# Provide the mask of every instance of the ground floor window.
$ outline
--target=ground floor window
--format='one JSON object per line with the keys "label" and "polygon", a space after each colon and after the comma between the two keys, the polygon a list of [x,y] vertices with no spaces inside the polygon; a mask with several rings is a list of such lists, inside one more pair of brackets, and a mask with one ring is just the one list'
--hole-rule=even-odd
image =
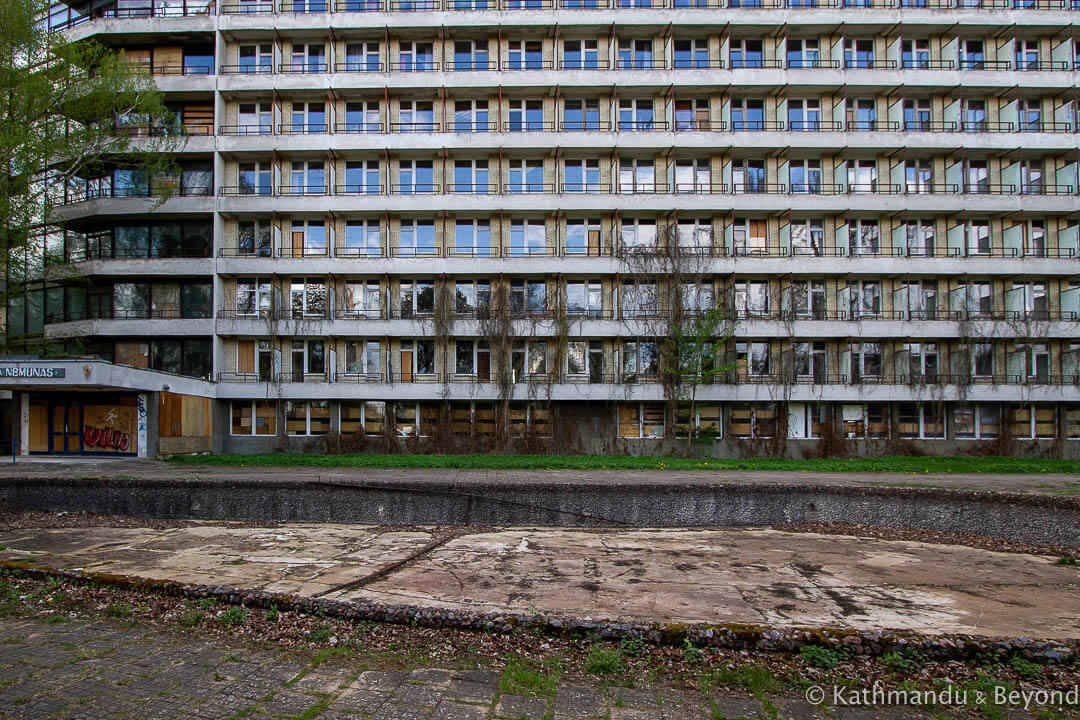
{"label": "ground floor window", "polygon": [[1015,407],[1012,412],[1012,437],[1019,439],[1053,439],[1056,435],[1056,409],[1055,405],[1039,404]]}
{"label": "ground floor window", "polygon": [[828,406],[820,403],[789,403],[788,408],[788,437],[792,439],[811,439],[821,437],[822,429],[828,421]]}
{"label": "ground floor window", "polygon": [[526,403],[512,403],[510,407],[510,418],[509,431],[511,435],[518,436],[531,435],[535,437],[546,437],[550,436],[549,410],[546,404],[541,402],[530,402]]}
{"label": "ground floor window", "polygon": [[381,436],[385,430],[385,401],[341,401],[340,406],[339,426],[341,434],[353,434],[362,433],[369,436]]}
{"label": "ground floor window", "polygon": [[841,415],[845,437],[850,439],[859,438],[871,438],[875,439],[888,437],[889,431],[889,424],[888,405],[881,403],[870,403],[866,404],[846,404],[841,406]]}
{"label": "ground floor window", "polygon": [[618,406],[618,430],[620,438],[658,438],[664,436],[664,405],[660,403],[623,403]]}
{"label": "ground floor window", "polygon": [[957,439],[996,439],[1000,433],[1000,408],[996,405],[961,405],[953,408],[953,437]]}
{"label": "ground floor window", "polygon": [[1068,405],[1064,407],[1065,437],[1068,439],[1080,439],[1080,405]]}
{"label": "ground floor window", "polygon": [[394,430],[398,437],[418,437],[420,433],[419,422],[419,403],[415,402],[394,403]]}
{"label": "ground floor window", "polygon": [[733,437],[744,438],[768,438],[775,437],[777,433],[778,407],[777,403],[736,403],[731,406],[729,414],[730,432]]}
{"label": "ground floor window", "polygon": [[678,422],[676,426],[676,436],[686,438],[692,428],[696,437],[705,438],[722,438],[722,420],[721,405],[713,403],[695,404],[693,412],[688,404],[680,408]]}
{"label": "ground floor window", "polygon": [[900,437],[907,439],[940,439],[945,437],[944,414],[942,406],[937,403],[900,403],[898,409],[898,423],[897,430]]}
{"label": "ground floor window", "polygon": [[276,434],[276,421],[277,403],[273,401],[251,400],[233,400],[232,405],[232,418],[231,431],[232,435],[261,436],[272,436]]}
{"label": "ground floor window", "polygon": [[297,436],[315,436],[328,434],[330,429],[330,416],[329,401],[286,401],[286,430],[288,435]]}

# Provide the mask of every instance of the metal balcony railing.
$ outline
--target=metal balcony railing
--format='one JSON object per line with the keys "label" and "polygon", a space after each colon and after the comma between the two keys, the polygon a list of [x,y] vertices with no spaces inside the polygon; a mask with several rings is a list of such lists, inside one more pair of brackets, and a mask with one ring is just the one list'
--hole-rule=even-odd
{"label": "metal balcony railing", "polygon": [[840,69],[840,60],[829,60],[818,58],[809,59],[795,58],[788,58],[787,63],[787,69]]}
{"label": "metal balcony railing", "polygon": [[273,134],[273,126],[269,124],[247,124],[243,125],[223,125],[219,126],[219,133],[222,135],[238,135],[242,136],[251,135],[269,135]]}

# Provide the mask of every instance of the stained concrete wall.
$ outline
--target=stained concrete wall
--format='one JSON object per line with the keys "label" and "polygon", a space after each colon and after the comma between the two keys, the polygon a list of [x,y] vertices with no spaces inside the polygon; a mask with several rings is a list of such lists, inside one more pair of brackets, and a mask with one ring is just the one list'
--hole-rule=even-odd
{"label": "stained concrete wall", "polygon": [[971,533],[1020,541],[1080,547],[1080,499],[924,489],[787,486],[712,485],[699,480],[688,484],[618,485],[584,482],[576,485],[541,483],[370,482],[334,481],[332,477],[325,481],[75,480],[7,479],[0,482],[0,507],[4,510],[63,510],[159,517],[268,522],[334,522],[338,523],[527,526],[633,526],[658,527],[763,525],[794,522],[841,522]]}

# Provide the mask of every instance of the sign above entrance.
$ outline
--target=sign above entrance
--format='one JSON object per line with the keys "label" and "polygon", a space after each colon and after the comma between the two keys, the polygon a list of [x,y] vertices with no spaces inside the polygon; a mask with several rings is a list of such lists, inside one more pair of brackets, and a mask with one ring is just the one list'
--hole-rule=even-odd
{"label": "sign above entrance", "polygon": [[45,379],[54,379],[65,378],[66,369],[54,367],[36,367],[0,366],[0,378],[22,378]]}

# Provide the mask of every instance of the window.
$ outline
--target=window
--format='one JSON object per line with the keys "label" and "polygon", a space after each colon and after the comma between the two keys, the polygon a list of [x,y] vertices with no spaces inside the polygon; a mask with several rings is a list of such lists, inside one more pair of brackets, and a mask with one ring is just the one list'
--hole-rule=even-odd
{"label": "window", "polygon": [[872,68],[874,65],[874,41],[871,39],[846,39],[844,45],[844,56],[845,68]]}
{"label": "window", "polygon": [[429,42],[402,42],[399,46],[399,56],[398,69],[405,72],[420,71],[434,71],[434,61],[433,44]]}
{"label": "window", "polygon": [[904,69],[928,69],[930,62],[929,39],[907,39],[902,41],[902,65]]}
{"label": "window", "polygon": [[233,400],[232,405],[231,435],[272,436],[276,434],[276,421],[277,405],[276,401],[246,400]]}
{"label": "window", "polygon": [[732,68],[763,68],[763,41],[758,39],[731,40],[729,55]]}
{"label": "window", "polygon": [[866,378],[880,378],[882,374],[882,348],[881,343],[873,342],[866,342],[862,343],[852,343],[846,353],[850,354],[850,382],[857,383]]}
{"label": "window", "polygon": [[345,49],[346,59],[345,68],[338,68],[348,72],[377,72],[381,70],[380,53],[380,47],[378,42],[361,42],[357,43],[347,43]]}
{"label": "window", "polygon": [[458,132],[489,132],[492,128],[487,100],[457,100],[454,104],[454,120],[453,131]]}
{"label": "window", "polygon": [[542,255],[547,254],[545,221],[540,219],[511,219],[510,230],[510,254],[513,258],[529,255]]}
{"label": "window", "polygon": [[767,438],[774,437],[778,430],[777,422],[779,406],[775,403],[735,403],[730,406],[729,415],[730,433],[733,437],[746,438]]}
{"label": "window", "polygon": [[1036,70],[1040,69],[1038,40],[1016,40],[1015,47],[1015,51],[1016,69],[1021,71],[1026,70]]}
{"label": "window", "polygon": [[544,119],[543,104],[542,100],[510,100],[508,111],[508,125],[507,130],[511,132],[537,132],[547,129]]}
{"label": "window", "polygon": [[[563,46],[563,69],[599,69],[598,41],[594,39],[584,40],[565,40]],[[594,3],[596,0],[588,0]]]}
{"label": "window", "polygon": [[699,98],[695,99],[685,99],[675,100],[674,109],[675,131],[695,130],[707,131],[711,129],[710,107],[708,98]]}
{"label": "window", "polygon": [[240,103],[238,107],[237,126],[237,134],[271,134],[273,127],[273,114],[271,102],[254,102],[252,103]]}
{"label": "window", "polygon": [[826,307],[825,282],[821,280],[797,280],[792,285],[792,299],[793,311],[796,318],[805,319],[814,319],[818,320],[825,319]]}
{"label": "window", "polygon": [[709,193],[713,191],[711,166],[708,158],[694,160],[690,159],[680,159],[675,162],[675,193]]}
{"label": "window", "polygon": [[327,371],[325,340],[292,340],[290,356],[293,382],[303,382],[310,376],[316,376],[316,380],[324,380]]}
{"label": "window", "polygon": [[271,43],[261,43],[259,44],[240,45],[238,49],[238,61],[237,72],[244,74],[263,73],[273,73],[273,52]]}
{"label": "window", "polygon": [[877,192],[877,163],[873,160],[853,160],[848,162],[847,171],[848,191],[855,193],[872,193]]}
{"label": "window", "polygon": [[420,429],[418,419],[419,417],[418,402],[400,402],[393,404],[394,426],[395,434],[399,437],[419,437]]}
{"label": "window", "polygon": [[991,378],[994,374],[994,347],[992,343],[977,343],[973,345],[972,360],[972,373],[975,378]]}
{"label": "window", "polygon": [[822,179],[821,160],[792,160],[789,165],[790,183],[790,189],[792,193],[820,194],[822,190]]}
{"label": "window", "polygon": [[680,217],[676,227],[678,247],[684,252],[708,254],[713,246],[713,227],[711,218],[690,218]]}
{"label": "window", "polygon": [[807,219],[805,220],[793,220],[790,226],[791,248],[793,255],[801,255],[824,256],[824,219]]}
{"label": "window", "polygon": [[345,103],[345,123],[339,130],[346,133],[377,133],[381,131],[380,110],[378,101],[351,101]]}
{"label": "window", "polygon": [[875,101],[871,98],[849,100],[846,112],[847,125],[849,130],[858,131],[870,131],[877,130]]}
{"label": "window", "polygon": [[310,317],[326,317],[326,286],[324,278],[314,277],[307,278],[293,278],[290,287],[290,305],[293,318]]}
{"label": "window", "polygon": [[641,219],[623,218],[621,222],[621,248],[623,252],[646,252],[657,249],[657,232],[656,221],[652,219]]}
{"label": "window", "polygon": [[905,223],[906,244],[908,254],[912,256],[925,256],[930,257],[936,255],[935,224],[932,220],[910,220]]}
{"label": "window", "polygon": [[406,382],[412,381],[416,375],[435,375],[435,349],[433,340],[401,340],[400,345],[400,353],[402,380]]}
{"label": "window", "polygon": [[981,316],[989,316],[993,310],[992,288],[989,282],[961,282],[950,294],[950,303],[952,311],[976,317]]}
{"label": "window", "polygon": [[349,256],[356,256],[377,257],[382,255],[381,242],[381,227],[378,220],[351,220],[346,222],[345,229],[345,243],[342,254]]}
{"label": "window", "polygon": [[733,131],[757,131],[764,130],[764,99],[732,99],[731,104],[731,119]]}
{"label": "window", "polygon": [[1053,439],[1056,435],[1056,405],[1031,404],[1013,408],[1011,412],[1012,420],[1012,437],[1019,439]]}
{"label": "window", "polygon": [[979,99],[970,99],[965,102],[963,125],[963,130],[969,132],[985,132],[987,128],[987,118],[986,101]]}
{"label": "window", "polygon": [[975,194],[986,194],[990,192],[988,169],[986,161],[967,161],[964,192]]}
{"label": "window", "polygon": [[1024,226],[1025,234],[1024,254],[1029,256],[1038,257],[1047,257],[1047,251],[1045,222],[1041,220],[1031,220]]}
{"label": "window", "polygon": [[429,101],[401,101],[399,105],[399,121],[396,126],[397,131],[402,133],[423,132],[433,132],[437,130],[434,120],[434,112],[433,103]]}
{"label": "window", "polygon": [[238,167],[238,183],[237,192],[241,195],[253,195],[268,196],[272,194],[272,169],[269,163],[261,162],[241,163]]}
{"label": "window", "polygon": [[568,255],[580,255],[599,256],[601,252],[601,221],[597,219],[568,219],[566,223],[566,234],[564,252]]}
{"label": "window", "polygon": [[599,100],[565,100],[564,111],[563,129],[567,131],[596,131],[600,129]]}
{"label": "window", "polygon": [[299,43],[292,46],[292,72],[307,73],[319,73],[328,71],[325,46],[321,44],[309,44]]}
{"label": "window", "polygon": [[474,281],[458,280],[455,284],[455,310],[458,315],[483,319],[488,317],[491,300],[491,285],[490,281],[478,280]]}
{"label": "window", "polygon": [[654,438],[660,438],[664,436],[665,419],[665,411],[662,403],[621,403],[618,407],[618,429],[619,437],[627,439]]}
{"label": "window", "polygon": [[568,160],[564,161],[563,192],[570,193],[598,193],[603,191],[600,185],[600,177],[599,160],[591,159],[587,160]]}
{"label": "window", "polygon": [[1042,132],[1042,127],[1041,116],[1042,118],[1041,104],[1040,100],[1018,100],[1020,132]]}
{"label": "window", "polygon": [[370,160],[366,161],[346,161],[345,166],[345,185],[339,188],[339,192],[350,194],[380,194],[382,189],[380,179],[380,166],[378,160]]}
{"label": "window", "polygon": [[865,280],[850,284],[847,288],[841,291],[842,296],[845,292],[849,295],[848,309],[850,318],[855,319],[866,317],[878,317],[881,313],[881,282],[874,280]]}
{"label": "window", "polygon": [[532,193],[540,193],[545,192],[543,160],[509,160],[509,185],[508,190],[509,194]]}
{"label": "window", "polygon": [[329,401],[298,401],[288,400],[286,404],[286,433],[291,436],[315,436],[328,434],[330,429],[330,418]]}
{"label": "window", "polygon": [[1037,195],[1045,194],[1045,186],[1044,163],[1040,160],[1027,160],[1022,163],[1020,168],[1021,176],[1021,185],[1020,190],[1022,194]]}
{"label": "window", "polygon": [[207,339],[186,339],[182,340],[162,339],[151,340],[150,355],[150,369],[188,376],[206,378],[211,375],[213,366],[211,359],[211,342]]}
{"label": "window", "polygon": [[658,299],[657,285],[654,280],[646,278],[633,279],[624,277],[621,287],[621,303],[622,317],[626,318],[645,317],[655,316],[658,312]]}
{"label": "window", "polygon": [[487,160],[457,160],[454,164],[454,193],[468,193],[485,194],[489,192],[489,184],[490,178]]}
{"label": "window", "polygon": [[325,163],[320,161],[293,161],[291,165],[290,184],[289,193],[295,195],[324,195],[327,191]]}
{"label": "window", "polygon": [[708,39],[696,39],[692,40],[674,40],[674,65],[675,69],[690,68],[710,68],[708,44]]}
{"label": "window", "polygon": [[792,131],[819,131],[821,127],[821,116],[820,101],[815,99],[807,99],[803,100],[788,100],[788,128]]}
{"label": "window", "polygon": [[965,225],[966,247],[969,255],[986,255],[990,254],[992,248],[991,243],[990,226],[988,221],[968,221]]}
{"label": "window", "polygon": [[340,401],[339,431],[343,434],[357,434],[362,433],[368,436],[382,436],[386,431],[385,402],[381,401],[347,401]]}
{"label": "window", "polygon": [[618,118],[619,124],[617,128],[621,131],[654,131],[654,113],[653,100],[649,99],[625,99],[619,101]]}
{"label": "window", "polygon": [[291,256],[296,257],[315,255],[327,255],[326,230],[325,221],[300,221],[294,220],[291,227],[292,237]]}
{"label": "window", "polygon": [[623,346],[622,370],[624,382],[634,382],[640,379],[653,378],[659,375],[659,356],[657,342],[649,340],[641,340],[637,341],[624,341]]}
{"label": "window", "polygon": [[402,218],[400,227],[399,244],[398,254],[403,257],[409,257],[435,254],[435,229],[433,220],[411,220]]}
{"label": "window", "polygon": [[651,39],[621,39],[618,41],[617,60],[616,68],[621,69],[650,69],[654,68],[653,59],[653,44]]}
{"label": "window", "polygon": [[382,295],[379,281],[375,280],[351,281],[345,283],[343,297],[343,310],[348,317],[382,318]]}
{"label": "window", "polygon": [[732,170],[733,188],[734,193],[764,193],[769,190],[766,181],[765,160],[744,159],[734,161]]}
{"label": "window", "polygon": [[434,184],[433,161],[425,161],[399,160],[398,173],[398,185],[394,191],[399,194],[429,194],[437,191]]}
{"label": "window", "polygon": [[940,403],[899,403],[897,417],[898,421],[897,432],[901,438],[910,439],[941,439],[945,438],[944,410]]}
{"label": "window", "polygon": [[811,342],[793,342],[794,360],[794,372],[797,380],[808,380],[816,384],[824,383],[827,377],[826,354],[826,345],[824,341],[815,341]]}
{"label": "window", "polygon": [[377,381],[383,379],[380,369],[381,347],[378,340],[348,340],[346,344],[346,358],[345,371],[347,375],[362,376],[369,381],[373,380]]}
{"label": "window", "polygon": [[926,132],[932,130],[931,119],[931,112],[930,101],[927,99],[910,99],[904,101],[904,130],[910,132]]}
{"label": "window", "polygon": [[767,253],[767,221],[763,220],[743,218],[736,217],[733,222],[732,233],[733,249],[736,255],[757,255]]}
{"label": "window", "polygon": [[272,286],[269,279],[253,278],[239,278],[236,284],[236,315],[241,316],[258,316],[268,317],[272,306]]}
{"label": "window", "polygon": [[770,346],[768,342],[736,342],[736,371],[740,378],[749,380],[767,378],[770,372]]}
{"label": "window", "polygon": [[[941,366],[940,361],[939,347],[937,343],[905,343],[897,359],[896,370],[898,375],[913,382],[935,383],[937,378]],[[905,355],[907,359],[905,367],[904,361]]]}
{"label": "window", "polygon": [[688,314],[699,314],[714,308],[714,292],[711,282],[697,282],[695,283],[682,283],[679,289],[682,309]]}
{"label": "window", "polygon": [[268,220],[243,220],[238,222],[237,253],[241,255],[256,255],[260,257],[270,257],[272,253],[272,227]]}
{"label": "window", "polygon": [[490,380],[490,355],[487,340],[464,340],[460,339],[455,341],[455,374],[462,376],[476,376],[482,380]]}
{"label": "window", "polygon": [[568,280],[566,284],[565,297],[565,308],[568,315],[585,316],[596,318],[602,315],[602,283],[598,280]]}
{"label": "window", "polygon": [[212,287],[210,283],[188,281],[180,284],[180,317],[185,318],[210,318],[212,313]]}
{"label": "window", "polygon": [[399,284],[399,306],[402,318],[409,318],[419,315],[427,315],[434,312],[434,299],[435,295],[434,286],[431,280],[403,280]]}
{"label": "window", "polygon": [[739,279],[735,284],[735,300],[736,312],[743,317],[766,317],[769,313],[769,283],[765,280],[748,281]]}
{"label": "window", "polygon": [[542,280],[512,279],[510,285],[510,306],[511,314],[518,317],[529,315],[543,315],[547,313],[548,309],[546,298],[546,283]]}
{"label": "window", "polygon": [[[819,44],[817,39],[789,39],[787,43],[787,63],[789,68],[815,68],[819,66],[820,60]],[[792,7],[800,6],[793,3]]]}
{"label": "window", "polygon": [[619,193],[651,193],[656,192],[655,166],[653,160],[639,159],[621,159],[619,165]]}
{"label": "window", "polygon": [[515,40],[508,43],[507,70],[538,70],[543,68],[542,41],[525,41]]}
{"label": "window", "polygon": [[469,220],[457,219],[455,227],[454,252],[458,254],[482,257],[491,257],[491,239],[490,222],[486,220]]}
{"label": "window", "polygon": [[855,404],[841,406],[842,427],[846,438],[860,438],[864,437],[877,438],[887,437],[889,431],[888,406],[880,403],[873,403],[865,405]]}
{"label": "window", "polygon": [[1000,433],[1000,408],[996,405],[960,405],[953,408],[953,437],[957,439],[996,439]]}
{"label": "window", "polygon": [[455,41],[452,66],[452,70],[460,71],[479,70],[486,70],[490,69],[489,63],[488,44],[486,40],[477,40],[475,41]]}
{"label": "window", "polygon": [[852,256],[867,255],[878,255],[881,250],[879,221],[873,220],[857,219],[849,222],[848,228],[849,232],[849,251]]}

